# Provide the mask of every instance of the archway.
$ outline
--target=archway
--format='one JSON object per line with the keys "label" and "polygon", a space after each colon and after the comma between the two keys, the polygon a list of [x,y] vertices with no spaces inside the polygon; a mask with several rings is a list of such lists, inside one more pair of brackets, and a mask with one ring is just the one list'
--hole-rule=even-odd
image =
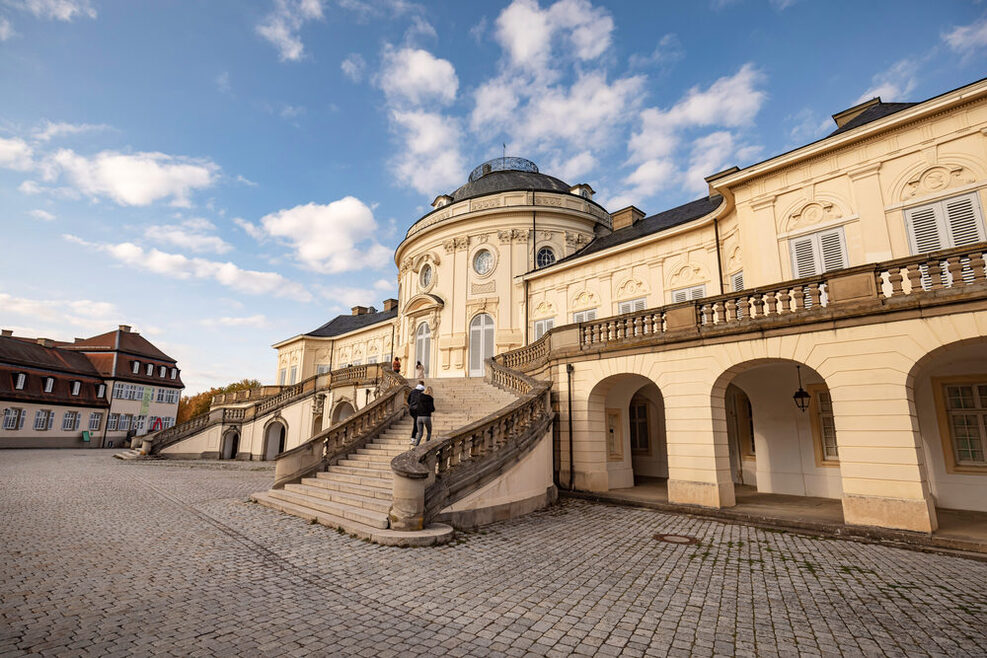
{"label": "archway", "polygon": [[[915,363],[908,374],[910,401],[915,409],[917,428],[920,435],[929,487],[939,509],[987,512],[987,338],[977,338],[947,344],[929,352]],[[940,530],[951,526],[951,514],[940,512]]]}
{"label": "archway", "polygon": [[494,319],[486,313],[480,313],[474,317],[470,323],[469,342],[469,377],[482,377],[485,373],[485,361],[494,355]]}
{"label": "archway", "polygon": [[239,431],[235,429],[228,430],[223,438],[221,453],[220,458],[226,460],[235,460],[239,451],[239,443],[240,435]]}
{"label": "archway", "polygon": [[332,424],[334,425],[350,417],[355,414],[355,409],[349,401],[341,400],[335,407],[332,414]]}
{"label": "archway", "polygon": [[[823,378],[810,367],[792,360],[780,359],[760,359],[735,365],[721,375],[714,386],[712,394],[714,433],[727,437],[733,480],[737,486],[738,505],[745,494],[766,493],[819,498],[842,499],[842,491],[837,434],[837,420],[834,415],[829,390]],[[793,395],[799,388],[799,376],[803,388],[810,396],[806,410],[802,411],[796,404]]]}
{"label": "archway", "polygon": [[657,385],[642,375],[627,373],[608,377],[594,385],[588,400],[591,440],[599,442],[601,449],[593,452],[601,455],[602,461],[594,467],[605,471],[608,490],[640,487],[642,496],[667,500],[665,485],[668,475],[667,447],[665,433],[665,410],[664,399]]}
{"label": "archway", "polygon": [[[419,362],[423,364],[425,375],[428,376],[430,371],[431,335],[430,328],[426,322],[421,322],[418,326],[415,335],[415,363]],[[415,364],[410,364],[408,372],[413,374]]]}
{"label": "archway", "polygon": [[265,430],[264,459],[266,461],[272,460],[285,450],[287,428],[282,420],[277,420],[270,423]]}

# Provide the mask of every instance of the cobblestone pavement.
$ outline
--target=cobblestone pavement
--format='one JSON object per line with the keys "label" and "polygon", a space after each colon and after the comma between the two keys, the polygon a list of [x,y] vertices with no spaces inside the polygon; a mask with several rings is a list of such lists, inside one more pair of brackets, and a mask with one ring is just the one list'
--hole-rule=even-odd
{"label": "cobblestone pavement", "polygon": [[[245,501],[248,493],[268,487],[272,471],[160,463],[129,463],[111,459],[109,451],[0,451],[0,655],[109,656],[138,655],[511,655],[987,655],[987,564],[872,545],[778,533],[646,510],[569,501],[521,520],[494,525],[441,548],[401,549],[372,545]],[[676,545],[653,540],[655,532],[697,536],[698,545]]]}

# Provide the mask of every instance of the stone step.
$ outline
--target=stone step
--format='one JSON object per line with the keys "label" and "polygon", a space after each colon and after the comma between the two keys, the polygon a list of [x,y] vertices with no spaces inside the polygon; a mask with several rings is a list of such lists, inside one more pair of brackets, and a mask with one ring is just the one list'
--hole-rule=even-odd
{"label": "stone step", "polygon": [[391,458],[406,451],[407,441],[400,444],[379,444],[375,443],[369,444],[363,448],[357,450],[357,454],[366,455],[376,455],[387,456]]}
{"label": "stone step", "polygon": [[345,472],[337,470],[345,467],[330,467],[330,471],[323,473],[317,473],[316,477],[321,480],[325,480],[331,482],[345,483],[370,487],[387,487],[390,491],[393,487],[392,478],[388,478],[378,477],[371,473],[369,475],[366,469],[361,469],[356,473]]}
{"label": "stone step", "polygon": [[362,454],[358,451],[357,453],[352,453],[348,455],[346,460],[340,460],[343,461],[349,461],[369,463],[383,465],[387,465],[388,468],[393,457],[386,454]]}
{"label": "stone step", "polygon": [[350,521],[354,521],[373,528],[389,528],[388,514],[334,502],[308,495],[286,490],[270,490],[267,495],[285,502]]}
{"label": "stone step", "polygon": [[301,484],[287,484],[284,490],[332,502],[363,509],[386,513],[391,509],[391,500],[384,500],[370,496],[363,496],[331,490],[320,487]]}
{"label": "stone step", "polygon": [[272,491],[256,493],[251,495],[251,499],[264,506],[310,521],[314,521],[331,528],[341,529],[360,538],[369,539],[380,529],[378,525],[370,525],[351,519],[291,501],[279,496],[277,489]]}
{"label": "stone step", "polygon": [[303,478],[301,483],[309,486],[367,497],[387,500],[390,504],[393,494],[393,487],[391,483],[374,477],[375,484],[358,484],[340,480],[337,473],[336,477],[314,478]]}
{"label": "stone step", "polygon": [[337,473],[347,475],[353,475],[366,478],[373,478],[391,481],[393,473],[389,468],[385,469],[371,468],[370,462],[356,462],[356,466],[344,464],[333,465],[329,467],[329,473]]}

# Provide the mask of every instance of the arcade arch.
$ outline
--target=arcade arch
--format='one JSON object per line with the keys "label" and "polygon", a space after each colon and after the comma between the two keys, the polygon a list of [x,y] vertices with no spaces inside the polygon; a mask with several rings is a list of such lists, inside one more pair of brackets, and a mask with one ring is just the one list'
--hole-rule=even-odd
{"label": "arcade arch", "polygon": [[239,447],[240,433],[238,429],[230,429],[223,435],[222,446],[220,454],[220,459],[229,460],[235,460],[239,451]]}
{"label": "arcade arch", "polygon": [[352,403],[346,400],[342,400],[337,403],[332,413],[332,424],[334,425],[352,416],[356,411]]}
{"label": "arcade arch", "polygon": [[264,445],[263,460],[267,461],[274,460],[278,454],[284,452],[287,432],[287,427],[283,419],[275,419],[266,426],[264,434],[265,438]]}

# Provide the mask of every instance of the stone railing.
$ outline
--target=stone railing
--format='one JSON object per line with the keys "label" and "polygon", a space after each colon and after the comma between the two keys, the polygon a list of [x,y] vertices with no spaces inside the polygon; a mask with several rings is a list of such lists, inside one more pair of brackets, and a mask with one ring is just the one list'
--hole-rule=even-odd
{"label": "stone railing", "polygon": [[228,393],[223,393],[213,396],[211,402],[211,407],[215,407],[227,404],[236,404],[246,402],[251,402],[278,394],[284,387],[271,385],[239,390]]}
{"label": "stone railing", "polygon": [[538,381],[510,369],[491,359],[487,363],[487,381],[521,396],[517,401],[478,421],[458,429],[454,433],[423,444],[394,458],[391,463],[394,474],[394,491],[390,522],[394,530],[421,530],[444,508],[498,477],[530,450],[550,427],[554,416],[550,402],[551,383]]}
{"label": "stone railing", "polygon": [[155,454],[170,446],[218,423],[230,423],[241,424],[278,411],[289,405],[321,391],[344,385],[362,384],[367,385],[381,382],[384,374],[391,372],[380,363],[344,368],[332,372],[313,376],[296,384],[282,387],[264,387],[280,389],[277,394],[260,399],[249,405],[234,407],[218,407],[173,427],[142,437],[142,451],[146,454]]}
{"label": "stone railing", "polygon": [[274,488],[282,488],[287,484],[297,482],[327,468],[338,459],[362,447],[374,439],[406,413],[405,401],[410,389],[405,379],[389,370],[383,370],[379,396],[371,403],[346,419],[317,434],[304,443],[277,456],[275,462],[275,477]]}
{"label": "stone railing", "polygon": [[554,328],[535,343],[497,356],[498,362],[511,368],[531,372],[554,358],[578,356],[578,352],[694,339],[698,336],[719,336],[818,321],[825,321],[895,312],[912,304],[928,305],[954,303],[975,297],[987,297],[987,275],[985,271],[986,242],[974,245],[829,272],[825,274],[701,299]]}

